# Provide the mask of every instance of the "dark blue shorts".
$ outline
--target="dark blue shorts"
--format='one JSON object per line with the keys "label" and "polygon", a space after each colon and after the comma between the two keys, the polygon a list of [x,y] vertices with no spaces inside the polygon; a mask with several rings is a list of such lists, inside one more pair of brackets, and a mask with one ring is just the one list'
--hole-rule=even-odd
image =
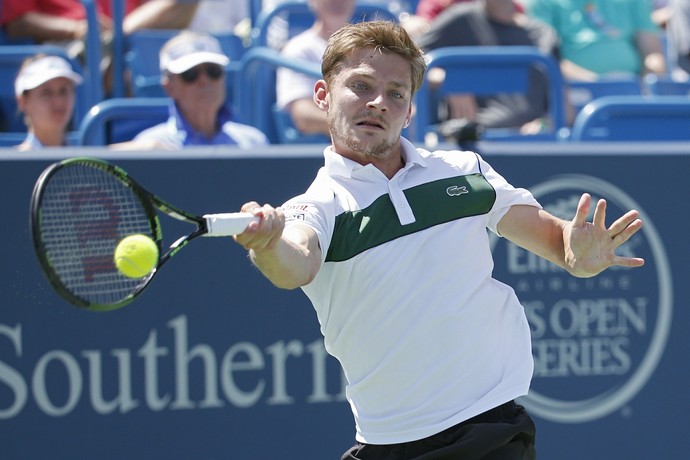
{"label": "dark blue shorts", "polygon": [[523,407],[511,401],[463,422],[430,437],[405,443],[388,445],[372,445],[359,443],[344,453],[340,460],[532,460],[536,459],[535,444],[535,425]]}

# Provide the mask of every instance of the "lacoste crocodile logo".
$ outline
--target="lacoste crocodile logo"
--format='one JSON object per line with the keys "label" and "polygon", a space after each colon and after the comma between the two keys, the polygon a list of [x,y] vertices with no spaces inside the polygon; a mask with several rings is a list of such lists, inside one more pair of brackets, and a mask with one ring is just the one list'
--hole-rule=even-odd
{"label": "lacoste crocodile logo", "polygon": [[446,189],[446,193],[450,196],[458,196],[460,195],[469,193],[466,186],[461,186],[453,185],[455,186],[451,186]]}

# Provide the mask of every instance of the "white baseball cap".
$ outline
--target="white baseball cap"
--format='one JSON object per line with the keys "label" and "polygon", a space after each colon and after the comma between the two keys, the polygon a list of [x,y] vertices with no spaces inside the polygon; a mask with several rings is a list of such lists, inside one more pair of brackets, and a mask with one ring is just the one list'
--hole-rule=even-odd
{"label": "white baseball cap", "polygon": [[161,71],[167,71],[174,74],[180,74],[191,68],[203,63],[210,63],[217,64],[224,67],[231,61],[222,51],[219,41],[212,36],[207,34],[188,31],[184,31],[171,39],[163,46],[160,52],[160,67]]}
{"label": "white baseball cap", "polygon": [[77,85],[83,83],[83,78],[77,73],[73,71],[69,62],[63,58],[58,56],[45,56],[37,59],[24,66],[20,71],[15,80],[15,94],[18,98],[25,91],[34,89],[50,80],[61,77],[67,78]]}

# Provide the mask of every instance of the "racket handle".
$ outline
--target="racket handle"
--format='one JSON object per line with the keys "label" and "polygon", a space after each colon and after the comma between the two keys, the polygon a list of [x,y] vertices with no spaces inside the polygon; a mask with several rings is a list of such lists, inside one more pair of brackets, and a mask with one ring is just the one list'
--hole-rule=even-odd
{"label": "racket handle", "polygon": [[259,221],[259,218],[249,213],[239,212],[234,213],[207,214],[203,216],[206,221],[208,233],[203,236],[230,236],[242,233],[250,223]]}

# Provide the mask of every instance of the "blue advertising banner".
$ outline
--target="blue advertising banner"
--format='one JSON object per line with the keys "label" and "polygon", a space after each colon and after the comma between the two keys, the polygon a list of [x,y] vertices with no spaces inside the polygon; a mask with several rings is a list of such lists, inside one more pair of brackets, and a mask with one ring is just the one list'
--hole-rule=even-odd
{"label": "blue advertising banner", "polygon": [[[0,458],[9,460],[49,458],[146,459],[335,459],[354,442],[354,424],[344,394],[345,385],[337,361],[326,355],[313,309],[302,292],[274,288],[249,262],[244,251],[229,239],[205,238],[194,242],[161,270],[139,299],[122,309],[100,314],[71,307],[54,292],[38,267],[28,226],[29,199],[35,180],[46,166],[61,157],[57,154],[37,157],[15,155],[0,159],[4,222],[0,250]],[[540,459],[682,459],[687,455],[688,441],[690,314],[686,305],[690,294],[685,265],[690,249],[687,233],[685,177],[690,169],[690,146],[636,148],[590,145],[565,148],[557,143],[535,147],[485,147],[484,157],[514,185],[529,188],[548,211],[570,219],[582,191],[609,200],[608,222],[629,208],[641,210],[646,227],[622,248],[620,252],[645,257],[647,264],[638,270],[612,269],[593,279],[579,280],[502,239],[494,238],[495,276],[513,287],[521,299],[532,329],[535,372],[531,394],[521,399],[537,423]],[[148,189],[181,208],[198,214],[235,211],[248,199],[278,204],[305,189],[323,162],[314,146],[230,155],[186,153],[172,158],[160,152],[120,155],[97,150],[79,152],[107,159],[121,166]],[[162,216],[163,237],[169,244],[192,227]]]}

